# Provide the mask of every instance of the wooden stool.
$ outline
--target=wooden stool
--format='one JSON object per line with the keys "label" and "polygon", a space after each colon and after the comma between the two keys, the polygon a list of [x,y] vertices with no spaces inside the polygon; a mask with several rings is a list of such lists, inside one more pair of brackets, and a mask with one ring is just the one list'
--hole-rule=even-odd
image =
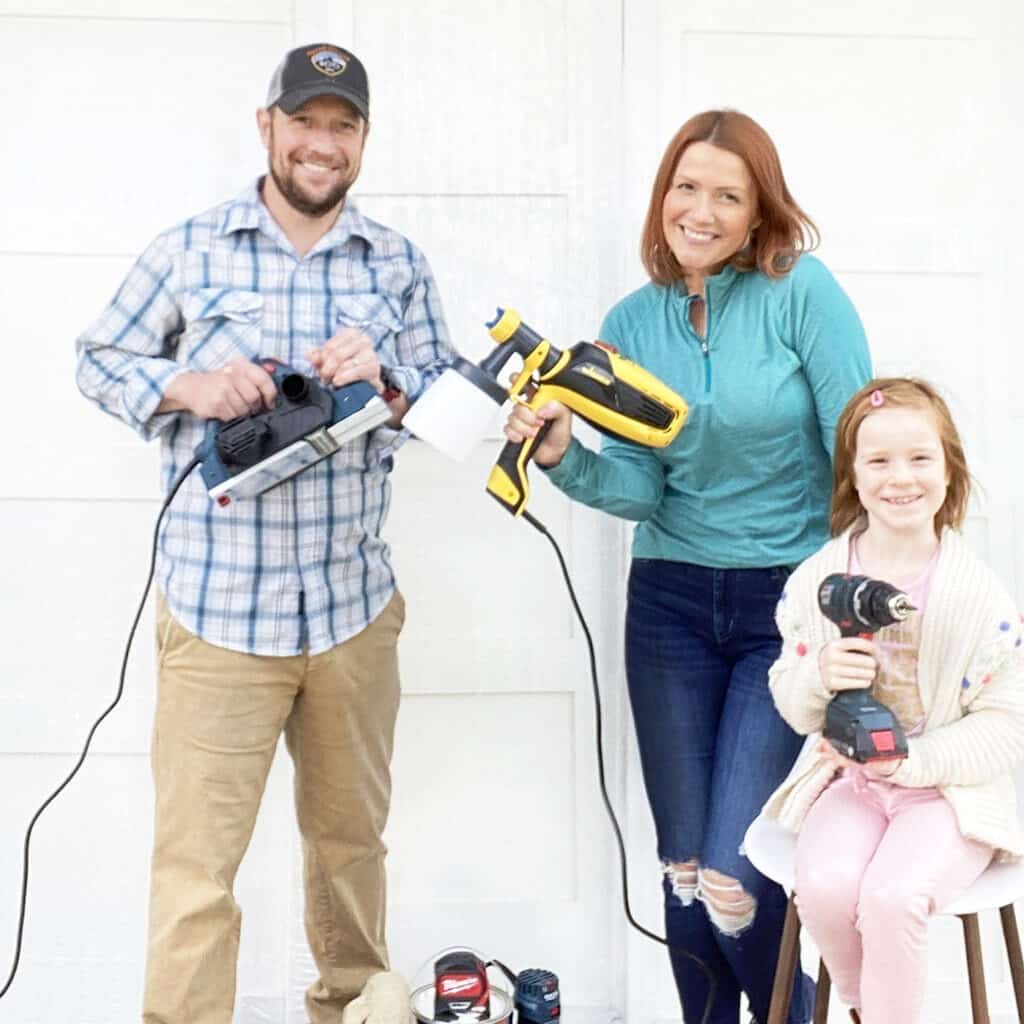
{"label": "wooden stool", "polygon": [[[1024,896],[1024,864],[991,864],[967,891],[938,913],[959,916],[963,926],[973,1024],[990,1024],[977,913],[987,909],[999,909],[1018,1015],[1018,1024],[1024,1024],[1024,958],[1013,903]],[[745,854],[761,873],[782,885],[790,894],[778,958],[767,1024],[784,1024],[789,1008],[793,974],[798,961],[800,922],[793,895],[796,838],[775,821],[759,816],[749,828],[744,841]],[[820,962],[817,993],[812,1024],[826,1024],[831,985],[825,962]]]}
{"label": "wooden stool", "polygon": [[[784,1024],[788,1013],[792,988],[792,980],[798,956],[800,924],[793,894],[789,900],[776,970],[767,1024]],[[963,926],[973,1024],[986,1024],[990,1022],[985,983],[977,913],[958,914]],[[1024,1024],[1024,959],[1013,904],[999,907],[1020,1024]],[[831,981],[824,961],[819,961],[818,984],[812,1020],[814,1024],[826,1024],[830,997]]]}

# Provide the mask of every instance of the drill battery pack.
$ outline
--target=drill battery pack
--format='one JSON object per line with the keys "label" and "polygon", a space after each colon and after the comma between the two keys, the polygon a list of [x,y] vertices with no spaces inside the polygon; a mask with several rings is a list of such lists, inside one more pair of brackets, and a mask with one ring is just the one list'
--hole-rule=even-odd
{"label": "drill battery pack", "polygon": [[278,392],[272,409],[226,421],[208,421],[204,438],[196,450],[202,476],[210,497],[223,507],[235,499],[251,497],[262,494],[314,464],[333,455],[344,444],[390,419],[390,409],[369,383],[361,381],[339,388],[327,387],[316,378],[304,375],[277,360],[265,357],[256,360],[272,377]]}
{"label": "drill battery pack", "polygon": [[888,707],[877,700],[866,690],[847,690],[839,693],[827,705],[823,734],[841,754],[859,763],[898,760],[907,756],[908,748],[905,734],[898,720]]}

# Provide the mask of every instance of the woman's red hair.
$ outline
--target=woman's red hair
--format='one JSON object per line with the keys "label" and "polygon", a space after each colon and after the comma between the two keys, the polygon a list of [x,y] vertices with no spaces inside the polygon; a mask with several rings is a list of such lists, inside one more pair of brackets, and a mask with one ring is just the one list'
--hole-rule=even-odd
{"label": "woman's red hair", "polygon": [[753,119],[739,112],[727,110],[712,110],[694,116],[679,129],[664,153],[653,186],[641,243],[641,259],[652,281],[667,286],[682,280],[685,274],[667,243],[662,222],[662,208],[680,158],[688,146],[695,142],[705,142],[733,153],[744,161],[754,182],[760,223],[751,235],[750,243],[733,255],[729,262],[740,271],[758,269],[769,277],[780,278],[790,270],[799,254],[817,247],[819,235],[813,222],[794,200],[786,184],[777,151],[770,137]]}

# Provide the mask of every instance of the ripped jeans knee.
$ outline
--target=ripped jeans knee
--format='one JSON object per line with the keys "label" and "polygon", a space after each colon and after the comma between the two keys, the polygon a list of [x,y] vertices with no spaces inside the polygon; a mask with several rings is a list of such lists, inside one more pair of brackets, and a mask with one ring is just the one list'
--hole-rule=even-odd
{"label": "ripped jeans knee", "polygon": [[757,907],[755,898],[746,892],[740,882],[734,878],[709,868],[699,868],[698,873],[697,896],[704,904],[712,924],[726,936],[735,937],[748,928],[753,922]]}
{"label": "ripped jeans knee", "polygon": [[696,900],[702,902],[713,925],[726,936],[735,937],[748,928],[753,922],[756,912],[756,900],[744,890],[740,882],[730,876],[709,868],[699,867],[696,858],[683,862],[663,862],[663,873],[670,883],[672,893],[684,907],[689,907]]}
{"label": "ripped jeans knee", "polygon": [[670,883],[673,895],[678,899],[684,907],[689,907],[694,901],[697,894],[698,872],[698,866],[696,858],[682,863],[663,862],[662,868],[664,876]]}

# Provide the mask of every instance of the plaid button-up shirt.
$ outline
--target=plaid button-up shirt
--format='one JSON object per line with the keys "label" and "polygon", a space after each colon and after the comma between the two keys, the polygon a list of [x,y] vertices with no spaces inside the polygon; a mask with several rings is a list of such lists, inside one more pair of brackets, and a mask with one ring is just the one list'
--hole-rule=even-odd
{"label": "plaid button-up shirt", "polygon": [[[186,371],[213,371],[235,358],[276,357],[303,373],[313,373],[304,355],[347,325],[357,325],[372,337],[381,362],[407,397],[414,401],[453,358],[435,282],[424,256],[403,236],[366,218],[348,199],[335,226],[301,259],[259,198],[259,181],[238,197],[160,235],[140,257],[99,319],[78,340],[78,386],[87,397],[149,439],[161,436],[163,485],[168,488],[195,453],[205,424],[190,413],[156,413],[170,381]],[[254,654],[277,655],[324,651],[360,632],[390,601],[395,585],[388,548],[379,535],[389,506],[391,456],[406,434],[383,426],[344,445],[340,451],[268,493],[219,507],[209,497],[196,470],[169,507],[159,545],[157,578],[172,614],[189,630],[214,645]]]}

